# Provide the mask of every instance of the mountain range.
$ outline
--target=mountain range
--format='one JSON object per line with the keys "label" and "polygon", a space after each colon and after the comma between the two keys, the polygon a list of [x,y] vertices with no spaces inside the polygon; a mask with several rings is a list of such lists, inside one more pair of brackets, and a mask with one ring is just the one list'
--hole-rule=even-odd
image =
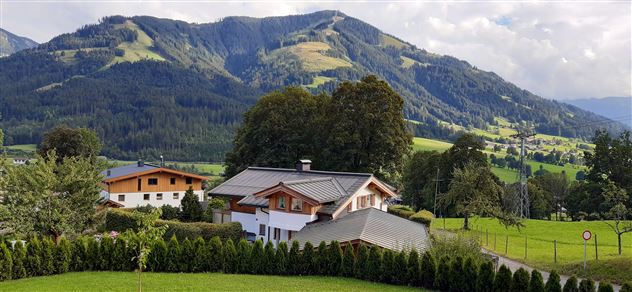
{"label": "mountain range", "polygon": [[565,100],[566,103],[576,106],[582,109],[596,113],[611,120],[619,121],[631,127],[632,127],[632,95],[627,97],[614,97],[592,98],[569,100]]}
{"label": "mountain range", "polygon": [[38,45],[38,43],[28,38],[19,36],[12,33],[1,28],[0,29],[0,57],[8,56],[14,53],[25,49],[32,48]]}
{"label": "mountain range", "polygon": [[541,98],[504,80],[493,72],[487,72],[456,58],[432,53],[385,33],[366,23],[337,11],[319,11],[311,14],[261,18],[227,17],[217,22],[200,24],[145,16],[126,17],[112,16],[101,19],[98,24],[85,25],[72,33],[63,34],[34,48],[21,51],[0,60],[0,125],[5,131],[7,144],[37,143],[44,131],[57,125],[85,126],[95,129],[105,142],[104,155],[121,159],[154,158],[163,155],[173,160],[221,160],[232,145],[232,138],[244,112],[264,93],[287,86],[300,86],[313,92],[332,91],[342,80],[357,80],[371,73],[387,81],[405,100],[405,116],[418,136],[448,139],[454,136],[453,124],[468,128],[483,128],[497,124],[500,119],[516,124],[529,124],[539,133],[571,137],[590,138],[598,127],[619,132],[624,126],[617,123],[603,123],[603,117],[567,104]]}

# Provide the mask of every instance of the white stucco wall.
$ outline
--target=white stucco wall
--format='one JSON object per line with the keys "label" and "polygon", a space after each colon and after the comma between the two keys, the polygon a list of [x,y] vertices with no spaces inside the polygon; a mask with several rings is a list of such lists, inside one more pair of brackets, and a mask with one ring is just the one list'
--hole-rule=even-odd
{"label": "white stucco wall", "polygon": [[[367,186],[364,187],[359,189],[354,195],[351,202],[352,204],[352,210],[350,211],[355,211],[359,209],[359,207],[357,203],[357,197],[371,195],[369,194],[373,194],[375,199],[374,198],[374,203],[371,207],[383,210],[383,211],[387,211],[387,205],[382,203],[382,199],[380,194],[374,190],[371,189]],[[343,207],[346,208],[346,205]],[[369,203],[370,205],[370,200]]]}
{"label": "white stucco wall", "polygon": [[[184,196],[186,191],[171,191],[167,192],[147,192],[125,193],[109,193],[109,199],[113,201],[118,203],[123,204],[124,208],[132,208],[149,205],[156,207],[160,207],[164,205],[170,205],[174,207],[179,207],[181,201]],[[202,201],[203,194],[204,190],[198,190],[193,192],[198,196],[198,200]],[[119,201],[119,195],[125,195],[125,201]],[[144,194],[149,194],[150,200],[144,200]],[[157,194],[162,193],[162,200],[157,200]],[[178,193],[178,199],[174,199],[173,196],[174,193]]]}
{"label": "white stucco wall", "polygon": [[231,221],[234,222],[240,222],[242,226],[242,228],[248,232],[255,233],[253,234],[258,234],[258,224],[256,218],[256,214],[245,213],[232,211],[231,214]]}
{"label": "white stucco wall", "polygon": [[317,219],[316,215],[299,214],[293,213],[281,212],[273,210],[270,210],[269,219],[269,226],[287,230],[299,231],[304,227],[306,223],[311,222]]}
{"label": "white stucco wall", "polygon": [[[269,210],[266,208],[258,208],[257,207],[255,216],[256,226],[256,230],[255,234],[257,234],[257,239],[262,239],[264,243],[267,241],[269,229],[268,227],[269,225]],[[264,235],[259,235],[259,226],[260,224],[264,224],[266,226]]]}

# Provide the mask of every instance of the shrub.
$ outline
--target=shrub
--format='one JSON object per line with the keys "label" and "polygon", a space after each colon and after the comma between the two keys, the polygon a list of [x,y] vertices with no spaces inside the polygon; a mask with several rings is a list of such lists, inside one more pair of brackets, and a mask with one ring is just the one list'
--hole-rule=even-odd
{"label": "shrub", "polygon": [[162,213],[160,218],[164,220],[174,220],[180,217],[180,208],[178,207],[174,207],[170,205],[163,205],[161,208]]}
{"label": "shrub", "polygon": [[226,273],[236,273],[238,269],[237,251],[233,242],[230,238],[224,245],[223,252],[222,251],[223,259],[223,271]]}
{"label": "shrub", "polygon": [[217,272],[222,270],[223,262],[223,245],[221,240],[218,236],[214,236],[207,245],[209,245],[208,250],[208,261],[207,265],[210,272]]}
{"label": "shrub", "polygon": [[[450,270],[449,259],[446,255],[440,258],[435,279],[434,288],[443,291],[450,291]],[[504,286],[507,287],[509,286]]]}
{"label": "shrub", "polygon": [[476,283],[478,274],[478,269],[471,258],[467,258],[464,263],[463,266],[463,277],[464,291],[475,291],[476,287]]}
{"label": "shrub", "polygon": [[192,267],[191,268],[191,272],[199,272],[208,271],[207,260],[209,256],[207,248],[206,243],[203,238],[197,237],[193,243],[193,249],[194,251],[193,256],[193,260],[191,263]]}
{"label": "shrub", "polygon": [[179,272],[179,267],[180,255],[181,251],[180,250],[180,246],[178,240],[175,236],[172,236],[167,245],[166,264],[164,268],[168,272]]}
{"label": "shrub", "polygon": [[419,254],[418,253],[415,249],[412,249],[409,253],[408,257],[407,272],[407,281],[409,285],[416,286],[420,286],[419,276],[420,276]]}
{"label": "shrub", "polygon": [[111,238],[107,236],[106,236],[101,239],[99,251],[99,269],[102,270],[113,270],[112,266],[111,268],[113,249],[113,242]]}
{"label": "shrub", "polygon": [[439,237],[434,239],[429,251],[434,257],[438,259],[444,256],[451,258],[459,256],[462,258],[472,258],[475,264],[479,265],[486,260],[480,252],[481,248],[478,241],[473,238],[461,235],[449,237]]}
{"label": "shrub", "polygon": [[338,241],[332,241],[328,248],[328,275],[337,276],[341,275],[342,262],[343,258],[343,252],[341,247]]}
{"label": "shrub", "polygon": [[264,268],[261,273],[268,274],[277,274],[277,266],[275,249],[273,244],[272,241],[268,241],[265,246],[264,251]]}
{"label": "shrub", "polygon": [[[131,260],[128,256],[127,245],[126,241],[120,237],[115,240],[114,247],[114,256],[115,260],[113,261],[115,264],[115,269],[118,271],[127,271],[130,265],[129,264]],[[82,244],[83,250],[87,252],[86,244]],[[83,258],[85,259],[85,253]]]}
{"label": "shrub", "polygon": [[604,282],[600,282],[599,285],[598,292],[614,292],[614,288],[613,287],[610,283]]}
{"label": "shrub", "polygon": [[503,292],[507,291],[508,288],[512,287],[512,272],[505,265],[501,265],[501,267],[499,268],[494,281],[494,287],[493,291],[496,292]]}
{"label": "shrub", "polygon": [[142,213],[148,214],[152,212],[156,208],[150,205],[150,204],[146,204],[148,205],[142,206],[135,208],[136,211],[138,211]]}
{"label": "shrub", "polygon": [[530,278],[529,274],[525,269],[521,268],[515,271],[512,282],[511,287],[511,291],[514,292],[527,292],[529,287],[529,278]]}
{"label": "shrub", "polygon": [[44,238],[42,241],[42,271],[44,275],[50,275],[55,274],[56,269],[55,268],[55,259],[56,247],[54,242],[49,238]]}
{"label": "shrub", "polygon": [[[99,266],[99,244],[94,237],[90,236],[86,238],[87,245],[86,264],[86,268],[89,270],[98,270]],[[44,260],[41,261],[44,262]]]}
{"label": "shrub", "polygon": [[321,241],[319,245],[315,254],[315,258],[316,274],[321,275],[327,275],[328,273],[328,260],[329,256],[327,250],[327,246],[325,242]]}
{"label": "shrub", "polygon": [[449,275],[450,283],[450,287],[452,291],[466,291],[464,282],[465,280],[463,277],[463,259],[459,256],[457,256],[451,261],[450,266]]}
{"label": "shrub", "polygon": [[314,274],[314,248],[311,242],[307,241],[304,245],[303,251],[301,254],[301,270],[300,274],[303,275],[307,275]]}
{"label": "shrub", "polygon": [[301,264],[300,245],[298,241],[292,241],[292,243],[288,256],[288,262],[287,267],[288,265],[287,271],[289,275],[297,275],[301,273]]}
{"label": "shrub", "polygon": [[387,212],[400,217],[407,219],[415,213],[411,208],[406,206],[400,205],[392,205],[394,206],[390,206],[387,208]]}
{"label": "shrub", "polygon": [[184,197],[181,201],[181,220],[191,222],[199,221],[202,217],[203,212],[197,195],[193,193],[191,186],[185,193]]}
{"label": "shrub", "polygon": [[353,245],[349,244],[345,247],[342,263],[341,272],[342,276],[347,277],[354,277],[355,257]]}
{"label": "shrub", "polygon": [[490,261],[486,261],[482,264],[481,264],[477,278],[476,291],[481,292],[486,292],[493,291],[495,274],[494,267],[493,263]]}
{"label": "shrub", "polygon": [[622,287],[620,291],[621,292],[632,292],[632,282],[626,282],[626,284],[625,282],[623,286],[622,284]]}
{"label": "shrub", "polygon": [[580,292],[595,292],[595,284],[593,280],[589,279],[584,279],[579,283],[579,287],[578,288]]}
{"label": "shrub", "polygon": [[251,273],[256,274],[265,274],[270,273],[266,266],[267,259],[264,256],[264,249],[262,240],[258,238],[254,243],[252,247],[251,254],[251,258],[250,260],[252,265],[251,268],[252,268]]}
{"label": "shrub", "polygon": [[600,214],[596,212],[593,212],[589,214],[587,218],[588,221],[597,221],[602,219]]}
{"label": "shrub", "polygon": [[421,286],[428,289],[432,289],[434,286],[435,277],[436,273],[436,265],[434,257],[428,252],[425,252],[422,257],[421,266]]}
{"label": "shrub", "polygon": [[558,273],[554,270],[550,272],[549,277],[546,283],[545,288],[546,292],[561,292],[562,290],[560,282],[560,277]]}
{"label": "shrub", "polygon": [[195,259],[196,255],[193,253],[195,252],[193,244],[188,238],[185,238],[181,245],[180,258],[178,262],[179,264],[179,272],[192,272],[192,263]]}
{"label": "shrub", "polygon": [[55,259],[56,267],[56,273],[62,274],[70,271],[71,267],[72,259],[72,246],[70,242],[66,238],[62,237],[59,242],[56,249],[56,255]]}
{"label": "shrub", "polygon": [[389,249],[384,249],[382,257],[382,274],[381,281],[385,283],[393,283],[396,276],[397,271],[397,267],[395,265],[394,260],[395,256],[394,252]]}
{"label": "shrub", "polygon": [[164,240],[161,239],[156,242],[150,252],[148,259],[148,267],[150,271],[157,272],[161,272],[166,271],[167,255],[168,251],[167,249],[167,245]]}
{"label": "shrub", "polygon": [[371,281],[376,282],[380,281],[380,278],[382,274],[382,255],[381,248],[376,245],[374,245],[370,248],[367,266],[368,273],[367,278]]}
{"label": "shrub", "polygon": [[400,251],[395,254],[394,263],[395,267],[398,267],[398,271],[395,275],[393,279],[393,283],[398,284],[405,284],[407,279],[407,273],[405,273],[403,269],[407,264],[407,257],[406,252],[402,250],[403,251]]}
{"label": "shrub", "polygon": [[578,292],[579,290],[577,286],[578,284],[577,278],[575,276],[571,276],[566,282],[563,288],[563,292]]}
{"label": "shrub", "polygon": [[542,276],[540,272],[534,269],[531,273],[531,278],[529,283],[529,287],[528,291],[531,292],[543,292],[545,291],[545,287]]}
{"label": "shrub", "polygon": [[13,277],[13,261],[11,252],[9,248],[8,248],[3,240],[0,240],[0,281],[9,280]]}
{"label": "shrub", "polygon": [[26,254],[26,248],[22,241],[18,240],[14,245],[12,255],[12,279],[18,279],[27,277],[27,273],[25,268]]}
{"label": "shrub", "polygon": [[250,273],[251,269],[251,261],[250,263],[251,249],[250,245],[245,239],[241,239],[238,243],[237,248],[237,272],[242,274],[246,274]]}
{"label": "shrub", "polygon": [[368,254],[368,250],[367,246],[362,243],[359,244],[357,255],[356,258],[356,263],[354,267],[354,276],[359,279],[367,279],[367,274]]}
{"label": "shrub", "polygon": [[433,217],[433,216],[432,212],[425,210],[420,210],[409,217],[410,220],[413,221],[426,225],[428,227],[430,227]]}
{"label": "shrub", "polygon": [[108,231],[114,231],[123,232],[127,230],[136,230],[137,224],[130,213],[123,210],[114,209],[110,209],[106,212],[105,221],[105,229]]}
{"label": "shrub", "polygon": [[[73,242],[72,247],[72,265],[71,269],[74,271],[85,271],[85,265],[87,250],[85,243],[82,238],[78,238]],[[118,262],[118,258],[114,261]]]}
{"label": "shrub", "polygon": [[287,242],[283,241],[278,244],[278,245],[275,256],[276,260],[276,268],[277,274],[278,274],[282,275],[287,274],[288,260],[288,247]]}
{"label": "shrub", "polygon": [[40,241],[36,238],[32,238],[27,245],[27,254],[25,267],[28,274],[28,276],[38,276],[43,275],[42,262],[41,256],[42,250],[42,246]]}

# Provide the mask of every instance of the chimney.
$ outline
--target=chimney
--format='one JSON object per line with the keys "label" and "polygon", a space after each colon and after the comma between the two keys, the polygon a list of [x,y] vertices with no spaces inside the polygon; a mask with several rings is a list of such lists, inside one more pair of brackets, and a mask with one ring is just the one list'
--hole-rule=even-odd
{"label": "chimney", "polygon": [[311,160],[303,159],[302,159],[298,161],[296,165],[296,170],[300,172],[303,171],[309,171],[311,167]]}
{"label": "chimney", "polygon": [[137,165],[139,167],[144,167],[144,163],[143,159],[139,158]]}
{"label": "chimney", "polygon": [[164,158],[163,155],[160,155],[161,162],[160,163],[160,167],[164,167],[165,166],[164,162]]}
{"label": "chimney", "polygon": [[111,174],[111,170],[108,169],[107,172],[107,173],[108,178]]}

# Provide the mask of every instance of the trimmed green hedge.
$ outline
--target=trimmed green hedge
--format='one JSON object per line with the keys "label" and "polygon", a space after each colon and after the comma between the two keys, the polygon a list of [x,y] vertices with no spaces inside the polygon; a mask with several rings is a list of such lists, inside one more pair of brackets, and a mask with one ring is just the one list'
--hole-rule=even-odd
{"label": "trimmed green hedge", "polygon": [[407,219],[415,213],[411,208],[406,206],[400,205],[394,205],[392,206],[388,206],[387,212],[398,216]]}
{"label": "trimmed green hedge", "polygon": [[[198,237],[209,240],[215,236],[217,236],[223,241],[230,239],[237,242],[242,236],[242,227],[239,222],[235,222],[218,224],[201,222],[196,222],[188,223],[171,220],[158,220],[157,224],[161,226],[166,224],[169,227],[165,234],[165,240],[174,236],[181,240],[188,238],[192,240]],[[105,231],[113,231],[122,232],[130,229],[136,231],[137,225],[130,212],[114,209],[109,209],[106,215],[105,226]]]}
{"label": "trimmed green hedge", "polygon": [[432,212],[425,210],[421,210],[415,213],[412,208],[408,206],[402,205],[394,205],[388,207],[387,212],[394,215],[416,222],[424,224],[429,227],[432,221],[433,217]]}
{"label": "trimmed green hedge", "polygon": [[430,227],[433,217],[433,216],[432,212],[425,210],[420,210],[419,212],[415,213],[408,218],[412,221],[413,221],[424,224],[429,227]]}

